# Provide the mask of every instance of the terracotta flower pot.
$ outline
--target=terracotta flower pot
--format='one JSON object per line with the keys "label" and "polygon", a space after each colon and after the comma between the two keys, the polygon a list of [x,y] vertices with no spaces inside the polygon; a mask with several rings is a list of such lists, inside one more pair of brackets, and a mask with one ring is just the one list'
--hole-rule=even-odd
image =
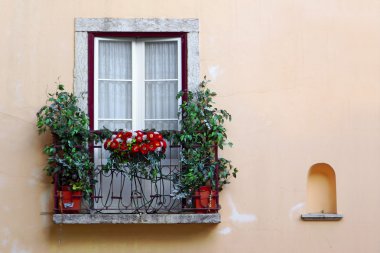
{"label": "terracotta flower pot", "polygon": [[58,195],[59,211],[62,213],[78,213],[80,212],[82,196],[82,191],[70,191],[68,186],[63,186],[61,191],[58,191]]}
{"label": "terracotta flower pot", "polygon": [[217,192],[214,190],[212,190],[210,186],[201,186],[195,193],[194,197],[195,201],[195,208],[201,210],[196,210],[196,213],[213,213],[217,212],[217,208],[216,201]]}

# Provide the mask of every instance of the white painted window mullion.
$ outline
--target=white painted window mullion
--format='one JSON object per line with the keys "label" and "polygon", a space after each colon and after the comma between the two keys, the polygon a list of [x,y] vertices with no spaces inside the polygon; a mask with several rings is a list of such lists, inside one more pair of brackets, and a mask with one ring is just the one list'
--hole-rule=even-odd
{"label": "white painted window mullion", "polygon": [[144,50],[144,42],[137,40],[133,42],[133,49],[132,53],[133,63],[133,72],[132,105],[132,109],[133,117],[132,126],[133,130],[138,130],[144,128],[145,108],[145,85],[144,81],[145,75],[144,76],[145,70],[144,62],[145,64],[144,55],[145,57]]}
{"label": "white painted window mullion", "polygon": [[141,115],[140,127],[141,129],[145,129],[145,103],[146,96],[145,93],[145,41],[139,41],[139,42],[141,46],[141,66],[139,66],[141,70],[141,78],[140,93],[138,98],[140,102],[139,104],[141,109],[140,113]]}
{"label": "white painted window mullion", "polygon": [[136,121],[139,115],[138,114],[136,102],[136,98],[138,94],[138,74],[139,70],[137,66],[138,62],[137,51],[137,45],[136,41],[133,41],[132,44],[132,129],[135,130],[137,129],[137,121]]}
{"label": "white painted window mullion", "polygon": [[95,38],[94,49],[94,94],[94,102],[93,100],[94,106],[94,129],[98,129],[98,118],[99,110],[98,112],[99,104],[98,106],[99,98],[99,93],[98,89],[99,81],[99,76],[98,72],[99,66],[99,38]]}
{"label": "white painted window mullion", "polygon": [[[182,50],[181,39],[177,38],[178,52],[178,78],[178,91],[181,91],[182,89]],[[180,130],[180,121],[181,115],[179,115],[178,124],[178,130]],[[181,98],[179,99],[178,100],[178,109],[182,102],[182,98]]]}

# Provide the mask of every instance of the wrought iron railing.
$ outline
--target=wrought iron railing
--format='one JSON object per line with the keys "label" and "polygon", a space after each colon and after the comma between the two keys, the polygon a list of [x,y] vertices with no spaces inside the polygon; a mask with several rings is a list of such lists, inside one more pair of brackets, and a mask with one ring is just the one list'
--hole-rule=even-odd
{"label": "wrought iron railing", "polygon": [[[161,161],[158,167],[158,172],[154,178],[138,172],[129,173],[128,168],[124,166],[123,170],[117,169],[104,169],[109,153],[100,145],[93,145],[89,147],[93,158],[94,168],[90,174],[93,184],[93,190],[91,196],[88,200],[83,200],[81,192],[75,192],[65,199],[64,195],[58,184],[59,180],[57,175],[55,186],[55,213],[120,213],[125,214],[148,213],[182,213],[186,212],[193,213],[205,213],[216,212],[220,209],[218,191],[198,191],[194,196],[186,198],[180,199],[173,194],[175,183],[178,183],[180,172],[184,169],[181,165],[181,147],[177,145],[168,145],[165,155],[167,157]],[[81,201],[80,206],[74,207],[74,202]],[[218,154],[217,147],[215,146],[215,157],[217,160]],[[218,172],[215,173],[217,178]]]}

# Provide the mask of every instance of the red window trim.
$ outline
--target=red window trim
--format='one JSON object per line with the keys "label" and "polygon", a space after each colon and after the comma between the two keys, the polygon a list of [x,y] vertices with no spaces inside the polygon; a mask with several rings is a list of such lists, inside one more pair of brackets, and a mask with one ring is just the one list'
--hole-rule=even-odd
{"label": "red window trim", "polygon": [[181,38],[181,50],[182,60],[181,64],[182,70],[182,90],[185,94],[182,100],[186,101],[187,97],[186,95],[188,90],[187,73],[187,32],[89,32],[88,35],[88,112],[90,120],[90,129],[94,131],[94,41],[95,37],[123,37],[146,38],[175,38]]}

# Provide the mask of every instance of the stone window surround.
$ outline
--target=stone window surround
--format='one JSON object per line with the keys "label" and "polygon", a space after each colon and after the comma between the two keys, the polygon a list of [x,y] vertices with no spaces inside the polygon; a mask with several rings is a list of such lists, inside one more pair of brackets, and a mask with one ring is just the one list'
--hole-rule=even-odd
{"label": "stone window surround", "polygon": [[79,107],[88,114],[88,32],[187,32],[187,79],[188,89],[193,89],[197,87],[199,83],[200,70],[199,63],[199,19],[162,19],[156,18],[148,19],[138,18],[130,19],[108,18],[75,18],[75,55],[74,78],[74,93],[79,99]]}

